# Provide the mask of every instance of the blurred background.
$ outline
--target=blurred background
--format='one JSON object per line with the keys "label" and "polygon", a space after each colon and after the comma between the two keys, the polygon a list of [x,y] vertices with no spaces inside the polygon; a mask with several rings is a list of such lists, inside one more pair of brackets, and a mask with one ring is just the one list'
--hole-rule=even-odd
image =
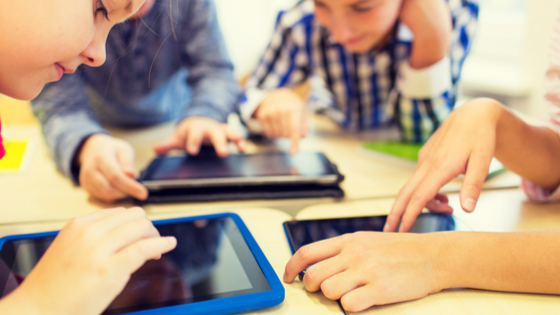
{"label": "blurred background", "polygon": [[[462,100],[483,96],[496,98],[511,107],[536,119],[543,119],[548,115],[544,96],[544,77],[548,62],[548,52],[549,40],[554,23],[560,12],[560,0],[479,0],[481,10],[477,34],[472,51],[467,60],[463,71],[461,87]],[[214,0],[218,9],[219,20],[235,67],[235,72],[238,79],[245,77],[253,70],[270,39],[278,12],[287,9],[298,0]],[[4,96],[0,96],[0,115],[3,124],[13,124],[34,122],[28,103],[11,100]]]}

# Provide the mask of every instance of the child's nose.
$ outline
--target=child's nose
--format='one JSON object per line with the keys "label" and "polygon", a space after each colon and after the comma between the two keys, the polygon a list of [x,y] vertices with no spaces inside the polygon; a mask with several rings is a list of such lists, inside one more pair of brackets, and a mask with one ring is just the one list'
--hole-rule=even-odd
{"label": "child's nose", "polygon": [[81,54],[85,59],[84,63],[91,67],[99,67],[105,62],[106,58],[105,41],[101,41],[97,42],[93,41]]}
{"label": "child's nose", "polygon": [[343,44],[348,40],[351,38],[352,34],[351,30],[347,22],[343,19],[336,19],[332,25],[332,29],[331,31],[334,38],[337,43]]}

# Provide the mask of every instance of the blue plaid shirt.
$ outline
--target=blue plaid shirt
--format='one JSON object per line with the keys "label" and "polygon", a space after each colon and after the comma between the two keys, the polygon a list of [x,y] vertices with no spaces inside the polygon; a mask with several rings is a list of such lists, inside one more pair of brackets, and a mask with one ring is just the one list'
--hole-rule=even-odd
{"label": "blue plaid shirt", "polygon": [[254,111],[270,91],[280,87],[291,87],[310,79],[311,91],[308,101],[312,109],[325,112],[344,127],[353,130],[373,129],[396,124],[401,131],[403,140],[413,142],[424,142],[432,134],[453,109],[456,95],[456,88],[464,61],[469,51],[476,28],[478,13],[478,6],[475,0],[448,0],[453,28],[449,54],[441,61],[426,69],[414,70],[409,65],[413,36],[407,27],[398,22],[387,43],[381,49],[374,49],[367,53],[352,53],[334,41],[328,30],[320,25],[314,16],[313,0],[302,0],[290,10],[279,15],[274,35],[256,70],[247,83],[244,97],[240,108],[243,121],[249,121]]}
{"label": "blue plaid shirt", "polygon": [[114,27],[109,34],[107,41],[107,59],[105,64],[98,68],[80,67],[76,73],[63,76],[62,80],[47,85],[39,96],[32,103],[34,112],[41,122],[45,139],[59,169],[77,183],[77,170],[72,168],[72,163],[77,150],[86,138],[97,133],[108,133],[101,125],[120,127],[143,127],[193,116],[202,116],[225,122],[229,113],[237,110],[240,92],[233,74],[233,66],[229,58],[216,15],[216,10],[212,0],[157,0],[153,9],[141,19],[125,22]]}

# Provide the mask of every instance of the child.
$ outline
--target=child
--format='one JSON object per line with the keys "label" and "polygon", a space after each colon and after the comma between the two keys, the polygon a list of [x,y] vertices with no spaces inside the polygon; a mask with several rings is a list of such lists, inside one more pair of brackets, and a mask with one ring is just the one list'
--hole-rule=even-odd
{"label": "child", "polygon": [[[173,148],[186,150],[191,154],[197,154],[202,142],[212,143],[220,156],[227,156],[227,140],[235,142],[242,151],[244,143],[242,137],[224,124],[229,113],[235,110],[239,95],[238,87],[217,20],[215,7],[212,0],[173,1],[169,0],[147,0],[142,9],[131,19],[117,26],[111,31],[107,40],[107,63],[95,69],[78,69],[75,74],[66,75],[59,82],[48,85],[33,103],[34,112],[40,120],[47,143],[60,170],[92,195],[106,202],[110,202],[129,196],[139,199],[147,199],[148,190],[134,179],[134,152],[131,146],[124,141],[112,137],[101,125],[125,128],[149,126],[169,121],[178,121],[174,136],[154,148],[158,154],[164,154]],[[61,66],[69,72],[72,68],[62,62]]]}
{"label": "child", "polygon": [[[62,230],[39,262],[19,288],[0,301],[0,314],[100,314],[125,286],[132,273],[150,259],[157,259],[177,245],[174,237],[161,237],[141,208],[105,210],[71,220]],[[142,6],[143,0],[113,0],[108,7],[105,1],[43,0],[16,1],[0,0],[0,27],[3,31],[0,35],[0,93],[20,99],[30,99],[36,96],[47,82],[59,80],[63,74],[60,64],[64,64],[68,71],[72,71],[81,64],[96,65],[103,63],[105,37],[113,25],[127,18]],[[0,157],[5,153],[0,137]]]}
{"label": "child", "polygon": [[386,126],[397,125],[404,141],[422,142],[428,139],[453,108],[462,65],[469,51],[475,29],[478,12],[476,0],[302,0],[291,10],[280,15],[271,43],[252,77],[248,80],[244,99],[240,108],[242,119],[249,123],[253,117],[260,122],[265,135],[272,138],[287,137],[292,139],[291,154],[297,151],[299,138],[305,135],[307,122],[305,106],[294,93],[283,87],[293,87],[312,77],[309,102],[312,109],[325,112],[344,127],[353,130],[377,129]]}
{"label": "child", "polygon": [[[391,233],[357,233],[316,243],[299,250],[286,266],[285,281],[290,282],[308,265],[316,263],[308,269],[304,278],[305,288],[311,291],[322,290],[329,299],[341,299],[345,309],[358,312],[371,306],[421,298],[447,288],[462,287],[498,291],[552,294],[560,294],[559,274],[560,254],[560,230],[528,233],[490,233],[448,232],[425,234]],[[547,73],[547,98],[552,108],[552,125],[546,128],[528,125],[499,103],[489,99],[474,100],[455,110],[430,139],[421,151],[417,171],[399,193],[387,221],[384,231],[395,231],[398,223],[402,217],[401,232],[409,231],[424,206],[435,212],[450,213],[454,210],[448,205],[446,196],[438,194],[439,189],[459,174],[466,173],[460,194],[461,207],[469,213],[474,210],[493,155],[505,166],[525,178],[523,187],[532,201],[560,201],[560,169],[557,164],[560,159],[560,115],[560,18],[553,34],[550,68]]]}

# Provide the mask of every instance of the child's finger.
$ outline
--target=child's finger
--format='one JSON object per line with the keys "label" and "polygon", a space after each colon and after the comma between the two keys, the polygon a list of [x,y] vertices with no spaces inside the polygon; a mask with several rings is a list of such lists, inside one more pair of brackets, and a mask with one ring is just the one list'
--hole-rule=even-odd
{"label": "child's finger", "polygon": [[427,203],[425,207],[431,212],[436,213],[451,214],[453,213],[453,209],[450,205],[445,202],[442,202],[434,198]]}
{"label": "child's finger", "polygon": [[118,211],[102,218],[93,223],[99,231],[100,235],[104,235],[112,231],[129,222],[137,220],[148,220],[145,212],[142,208],[136,207],[128,209],[122,209],[122,211]]}
{"label": "child's finger", "polygon": [[226,135],[221,128],[211,128],[213,129],[209,130],[209,134],[210,140],[214,147],[216,152],[220,157],[224,157],[228,156],[229,152],[227,146],[227,139]]}
{"label": "child's finger", "polygon": [[114,270],[118,274],[132,274],[137,270],[148,260],[159,257],[163,254],[168,252],[175,248],[177,244],[177,240],[171,236],[166,237],[156,237],[144,239],[137,241],[118,252],[112,259],[112,266],[110,270]]}
{"label": "child's finger", "polygon": [[300,248],[292,257],[287,264],[285,268],[285,273],[283,277],[284,282],[291,283],[299,273],[310,265],[334,256],[340,254],[342,243],[340,236],[335,238],[329,239],[313,243]]}
{"label": "child's finger", "polygon": [[155,151],[157,155],[164,155],[168,153],[170,151],[174,149],[183,149],[183,147],[184,141],[180,143],[178,141],[175,135],[174,135],[169,138],[159,143],[154,146],[154,151]]}
{"label": "child's finger", "polygon": [[105,202],[110,203],[115,201],[126,197],[127,195],[121,191],[115,188],[111,185],[106,177],[100,172],[96,172],[89,174],[87,181],[81,183],[85,189],[89,191],[97,198]]}
{"label": "child's finger", "polygon": [[125,194],[136,198],[142,200],[146,199],[148,195],[147,189],[142,185],[135,180],[127,176],[121,169],[116,159],[105,158],[100,160],[99,167],[100,170],[108,181],[111,186]]}
{"label": "child's finger", "polygon": [[292,143],[291,142],[290,154],[294,156],[297,152],[299,148],[299,143],[301,136],[301,116],[299,115],[292,115],[290,125],[290,136]]}
{"label": "child's finger", "polygon": [[388,303],[385,297],[379,294],[385,292],[379,292],[379,290],[375,290],[374,284],[367,284],[351,291],[344,295],[340,300],[343,307],[346,311],[351,312],[359,312],[365,310],[374,305],[379,305]]}
{"label": "child's finger", "polygon": [[316,292],[321,289],[324,281],[342,272],[346,269],[346,266],[341,259],[336,259],[340,256],[335,256],[319,262],[307,268],[305,275],[303,279],[303,284],[307,291],[312,292]]}
{"label": "child's finger", "polygon": [[246,142],[244,138],[238,133],[227,125],[223,125],[223,130],[225,133],[227,138],[231,141],[235,143],[237,147],[240,152],[245,152]]}
{"label": "child's finger", "polygon": [[156,238],[160,236],[159,232],[154,226],[150,220],[144,217],[145,218],[140,218],[130,221],[126,221],[117,226],[112,230],[102,236],[99,242],[104,245],[102,249],[102,255],[111,255],[119,251],[124,249],[139,240],[151,238]]}
{"label": "child's finger", "polygon": [[187,140],[186,141],[183,145],[188,154],[192,155],[196,155],[199,153],[204,137],[204,132],[202,129],[198,128],[191,128],[187,131],[189,132],[183,137]]}
{"label": "child's finger", "polygon": [[402,218],[399,232],[408,232],[411,228],[418,215],[421,213],[423,208],[427,205],[429,201],[433,199],[442,187],[456,175],[447,175],[444,168],[438,168],[438,171],[430,171],[427,175],[411,195],[410,199]]}
{"label": "child's finger", "polygon": [[127,147],[119,147],[117,150],[117,160],[125,174],[128,176],[133,178],[135,175],[135,169],[134,165],[135,155],[133,150]]}
{"label": "child's finger", "polygon": [[473,212],[481,192],[483,185],[488,173],[492,157],[491,155],[486,154],[486,155],[474,152],[469,159],[467,170],[460,192],[460,197],[461,205],[464,211],[469,212]]}
{"label": "child's finger", "polygon": [[290,138],[291,136],[292,122],[292,118],[293,112],[291,111],[287,111],[283,113],[281,121],[281,126],[282,134],[279,136]]}
{"label": "child's finger", "polygon": [[428,172],[429,171],[429,167],[427,163],[425,163],[421,165],[420,164],[419,168],[408,181],[399,192],[392,207],[391,211],[388,216],[384,228],[383,232],[392,232],[396,231],[398,225],[403,215],[410,200],[411,196],[414,191],[422,181]]}

